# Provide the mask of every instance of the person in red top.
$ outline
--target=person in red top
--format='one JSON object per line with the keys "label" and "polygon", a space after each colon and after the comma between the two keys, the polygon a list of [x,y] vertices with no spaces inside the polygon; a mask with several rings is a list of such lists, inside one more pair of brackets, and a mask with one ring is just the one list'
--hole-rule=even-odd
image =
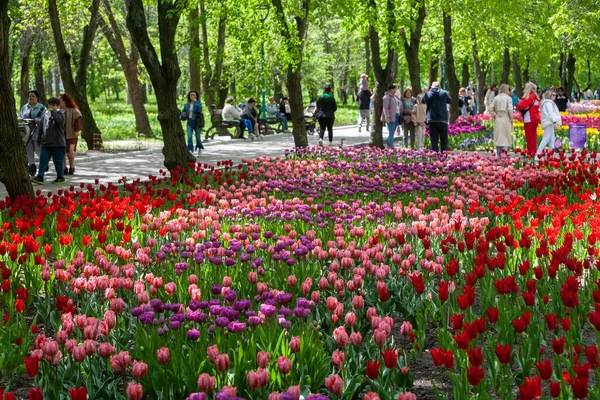
{"label": "person in red top", "polygon": [[531,157],[535,156],[537,144],[537,128],[540,122],[541,118],[539,107],[540,100],[536,92],[537,88],[535,84],[531,82],[528,82],[525,87],[522,99],[518,102],[517,107],[522,113],[525,112],[524,117],[524,126],[527,148],[527,154]]}

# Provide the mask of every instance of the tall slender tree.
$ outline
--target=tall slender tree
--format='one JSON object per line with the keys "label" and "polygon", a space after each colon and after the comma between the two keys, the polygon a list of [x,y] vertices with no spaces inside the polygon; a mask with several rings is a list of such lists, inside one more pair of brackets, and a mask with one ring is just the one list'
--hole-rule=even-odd
{"label": "tall slender tree", "polygon": [[100,129],[97,126],[87,98],[87,71],[91,59],[90,55],[98,25],[98,17],[100,0],[92,0],[90,8],[90,20],[83,30],[82,45],[78,58],[77,73],[75,77],[73,75],[71,62],[74,57],[67,51],[64,40],[56,0],[48,0],[48,9],[59,65],[61,78],[65,89],[72,97],[79,107],[82,115],[82,136],[86,143],[89,150],[102,145],[102,141]]}
{"label": "tall slender tree", "polygon": [[195,161],[195,157],[188,151],[185,140],[185,134],[179,116],[177,88],[181,72],[177,55],[175,51],[175,39],[177,28],[184,5],[184,0],[165,1],[157,0],[159,37],[160,47],[160,58],[149,36],[143,0],[126,0],[127,15],[126,19],[127,27],[145,65],[155,90],[158,108],[158,118],[161,125],[164,143],[162,152],[165,157],[164,165],[171,171],[181,168],[188,169],[190,163]]}
{"label": "tall slender tree", "polygon": [[17,118],[14,111],[16,107],[13,92],[11,88],[9,68],[10,64],[9,47],[9,30],[11,22],[8,13],[8,0],[0,0],[0,96],[3,100],[5,106],[0,108],[0,180],[5,186],[12,200],[22,195],[34,198],[34,194],[27,170],[27,160],[22,140],[18,132]]}

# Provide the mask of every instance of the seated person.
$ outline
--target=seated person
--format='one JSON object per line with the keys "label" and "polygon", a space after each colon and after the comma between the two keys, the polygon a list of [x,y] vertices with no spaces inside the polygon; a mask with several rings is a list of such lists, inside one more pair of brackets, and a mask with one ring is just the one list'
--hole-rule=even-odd
{"label": "seated person", "polygon": [[289,122],[291,119],[291,109],[289,103],[289,98],[284,96],[284,98],[283,96],[279,105],[279,110],[281,114],[285,115],[286,118]]}
{"label": "seated person", "polygon": [[277,118],[281,118],[284,131],[284,132],[288,132],[288,125],[286,116],[279,111],[278,106],[273,97],[269,97],[269,103],[266,108],[266,112],[268,117]]}
{"label": "seated person", "polygon": [[244,129],[246,125],[245,124],[245,120],[241,117],[237,108],[233,104],[233,97],[229,97],[226,99],[226,103],[222,111],[222,121],[234,121],[239,123],[240,127],[240,138],[243,138]]}
{"label": "seated person", "polygon": [[243,107],[241,116],[248,129],[250,139],[254,139],[255,137],[254,132],[257,125],[258,119],[258,113],[255,108],[256,102],[254,98],[249,98],[247,104]]}

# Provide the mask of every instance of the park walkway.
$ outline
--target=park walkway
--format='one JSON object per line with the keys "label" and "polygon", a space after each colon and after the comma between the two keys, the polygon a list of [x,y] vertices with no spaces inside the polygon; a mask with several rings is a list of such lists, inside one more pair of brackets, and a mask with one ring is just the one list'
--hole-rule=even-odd
{"label": "park walkway", "polygon": [[[57,177],[51,161],[49,171],[45,177],[46,185],[34,185],[34,190],[40,190],[44,193],[55,192],[59,189],[67,189],[71,186],[79,187],[81,183],[95,183],[95,179],[99,179],[99,184],[110,182],[117,182],[123,177],[127,177],[128,181],[140,178],[144,181],[150,175],[158,175],[159,171],[164,168],[164,157],[161,152],[161,147],[157,147],[146,150],[117,152],[112,154],[97,152],[78,155],[76,161],[76,175],[66,177],[67,183],[60,185],[54,185],[50,183]],[[197,158],[198,162],[215,165],[220,161],[231,160],[238,164],[242,159],[249,159],[264,156],[284,156],[286,149],[294,148],[294,142],[291,134],[266,135],[263,140],[232,140],[228,138],[219,138],[205,143],[206,150],[201,156]],[[357,126],[334,128],[334,144],[339,146],[343,138],[345,146],[350,146],[368,143],[370,139],[369,133],[364,130],[359,134]],[[318,144],[318,134],[308,137],[310,147]],[[0,198],[4,199],[7,195],[5,187],[0,184]]]}

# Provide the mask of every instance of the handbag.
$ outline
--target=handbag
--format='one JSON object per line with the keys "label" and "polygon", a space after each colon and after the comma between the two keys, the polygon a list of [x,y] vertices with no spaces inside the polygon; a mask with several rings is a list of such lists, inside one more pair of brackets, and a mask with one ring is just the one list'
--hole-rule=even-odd
{"label": "handbag", "polygon": [[313,118],[318,120],[326,117],[325,113],[321,110],[318,110],[313,116]]}

